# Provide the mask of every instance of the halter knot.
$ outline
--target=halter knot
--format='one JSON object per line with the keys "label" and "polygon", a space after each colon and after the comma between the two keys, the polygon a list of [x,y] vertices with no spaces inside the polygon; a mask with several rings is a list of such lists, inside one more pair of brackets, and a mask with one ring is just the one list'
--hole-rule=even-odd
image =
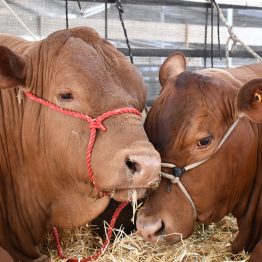
{"label": "halter knot", "polygon": [[182,175],[186,170],[183,168],[179,168],[175,166],[173,168],[173,176],[176,177],[181,177]]}
{"label": "halter knot", "polygon": [[[25,92],[25,95],[32,100],[40,104],[50,108],[56,111],[88,122],[90,130],[90,136],[86,152],[86,163],[89,177],[91,182],[98,191],[99,196],[109,196],[109,194],[105,192],[101,192],[94,182],[93,173],[91,165],[91,156],[95,141],[96,137],[97,128],[104,132],[108,129],[102,124],[103,121],[112,116],[126,113],[130,113],[138,115],[141,117],[141,113],[137,109],[133,108],[120,108],[109,111],[106,112],[96,118],[93,118],[85,114],[63,108],[53,103],[36,96],[30,92]],[[96,254],[83,259],[77,258],[68,259],[67,261],[73,262],[86,261],[92,261],[98,258],[104,251],[107,247],[110,241],[115,223],[117,218],[122,210],[128,203],[128,201],[121,203],[114,213],[110,222],[109,227],[107,233],[107,239],[104,243],[100,250]],[[53,233],[56,244],[59,257],[63,259],[65,258],[63,254],[62,248],[59,240],[59,236],[56,227],[53,227]]]}
{"label": "halter knot", "polygon": [[90,121],[89,123],[90,129],[99,129],[104,132],[108,130],[107,129],[102,123],[103,120],[97,119],[92,119],[91,123]]}

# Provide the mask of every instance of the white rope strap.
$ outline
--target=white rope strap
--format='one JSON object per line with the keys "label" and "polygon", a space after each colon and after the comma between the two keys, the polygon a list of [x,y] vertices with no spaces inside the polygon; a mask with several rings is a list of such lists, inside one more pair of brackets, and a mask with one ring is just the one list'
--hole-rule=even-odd
{"label": "white rope strap", "polygon": [[[196,167],[207,161],[209,159],[219,150],[226,140],[230,135],[236,126],[239,121],[239,119],[237,119],[230,127],[224,135],[215,151],[212,155],[204,159],[194,163],[188,165],[183,168],[185,172]],[[174,168],[175,166],[174,164],[168,163],[161,163],[162,168],[163,167]]]}
{"label": "white rope strap", "polygon": [[262,62],[262,58],[251,48],[238,38],[234,32],[233,31],[233,27],[229,25],[228,24],[226,19],[222,11],[219,6],[216,2],[215,0],[209,0],[210,4],[215,5],[217,8],[221,19],[227,28],[229,35],[228,39],[227,39],[225,47],[226,47],[226,63],[228,68],[229,66],[229,48],[230,38],[233,42],[233,43],[231,51],[234,52],[236,51],[236,46],[238,42],[251,54],[259,61]]}
{"label": "white rope strap", "polygon": [[187,171],[196,167],[207,161],[209,159],[219,150],[229,136],[232,132],[236,126],[239,120],[238,118],[231,126],[224,135],[219,144],[217,148],[214,153],[210,156],[204,159],[199,161],[192,164],[190,164],[185,167],[184,166],[185,171]]}
{"label": "white rope strap", "polygon": [[37,38],[32,32],[21,19],[13,10],[6,2],[5,0],[1,0],[4,5],[13,15],[24,28],[33,38],[34,40],[38,40]]}
{"label": "white rope strap", "polygon": [[180,189],[184,194],[190,203],[192,207],[194,216],[195,221],[197,217],[197,213],[196,208],[192,199],[187,191],[181,182],[179,177],[175,177],[169,174],[162,172],[161,173],[161,177],[163,177],[169,179],[170,179],[173,184],[177,184]]}
{"label": "white rope strap", "polygon": [[[223,145],[234,129],[239,121],[239,119],[237,119],[230,127],[224,135],[216,149],[214,153],[208,157],[204,159],[194,163],[188,165],[181,169],[177,168],[180,170],[179,175],[179,176],[175,176],[175,174],[169,174],[164,172],[160,172],[161,176],[165,178],[170,179],[172,183],[177,184],[186,197],[190,203],[193,209],[195,220],[197,217],[197,213],[196,208],[193,201],[188,192],[183,185],[180,180],[180,177],[183,173],[200,165],[205,162],[213,156],[221,147]],[[171,163],[161,163],[161,167],[169,168],[174,169],[176,168],[176,165]]]}

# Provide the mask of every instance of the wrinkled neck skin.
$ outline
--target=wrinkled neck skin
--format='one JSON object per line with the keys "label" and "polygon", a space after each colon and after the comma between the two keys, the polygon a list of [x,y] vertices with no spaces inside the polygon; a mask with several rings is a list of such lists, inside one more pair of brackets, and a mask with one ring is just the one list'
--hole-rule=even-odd
{"label": "wrinkled neck skin", "polygon": [[[261,145],[261,125],[252,123],[248,119],[242,118],[235,129],[222,147],[216,152],[214,156],[205,163],[183,175],[181,180],[183,184],[188,191],[194,202],[198,214],[196,222],[207,224],[220,221],[226,215],[231,213],[237,220],[239,232],[232,245],[232,252],[237,253],[244,249],[251,252],[257,243],[262,237],[260,228],[262,212],[261,193],[262,178],[261,175],[261,154],[262,150]],[[207,179],[200,179],[199,176],[205,176]]]}
{"label": "wrinkled neck skin", "polygon": [[[220,150],[213,155],[214,161],[212,158],[198,168],[197,173],[192,169],[192,175],[188,174],[184,175],[184,184],[191,183],[194,179],[194,188],[190,188],[190,193],[192,190],[192,195],[193,199],[196,199],[195,203],[198,213],[197,221],[206,224],[219,221],[226,215],[231,213],[237,218],[242,216],[246,211],[249,205],[249,200],[252,193],[253,180],[255,180],[257,167],[257,132],[258,134],[257,126],[246,119],[242,119],[238,124],[238,128],[233,131],[232,138],[228,139]],[[246,144],[239,146],[243,141],[243,133],[241,130],[244,125],[250,141]],[[204,176],[208,177],[208,180],[197,181],[199,176]],[[225,151],[230,152],[225,160]],[[241,163],[240,165],[234,164],[235,163]]]}
{"label": "wrinkled neck skin", "polygon": [[[0,111],[0,141],[0,181],[1,185],[0,210],[0,245],[12,255],[16,261],[20,260],[24,262],[41,261],[50,261],[47,257],[41,255],[36,247],[43,238],[45,233],[53,226],[72,227],[88,222],[100,214],[106,207],[109,201],[108,197],[99,197],[98,193],[89,182],[87,170],[85,180],[78,174],[79,170],[71,170],[66,162],[61,168],[61,164],[57,163],[52,153],[46,151],[45,143],[50,140],[49,134],[42,122],[46,120],[46,115],[42,106],[24,97],[20,105],[17,99],[18,89],[1,90]],[[31,82],[27,84],[33,93],[41,97],[43,93],[41,78],[31,72]],[[38,54],[39,59],[34,60],[37,65],[31,65],[48,75],[48,57],[44,57]],[[78,143],[86,143],[89,132],[88,126],[86,122],[86,132]],[[69,171],[72,180],[64,182],[60,177],[67,176]],[[74,197],[77,191],[78,195],[77,201],[79,205],[75,206]],[[76,211],[79,219],[70,222]],[[81,146],[82,154],[85,160],[85,148]],[[46,65],[46,68],[39,68],[39,65]],[[56,114],[51,109],[49,114]],[[50,170],[55,170],[61,174],[55,173]],[[83,180],[80,187],[79,180]],[[78,198],[81,193],[82,199]],[[46,61],[39,61],[46,58]]]}
{"label": "wrinkled neck skin", "polygon": [[262,203],[261,199],[262,181],[262,169],[261,165],[262,161],[262,145],[260,137],[261,137],[262,126],[258,125],[256,130],[258,139],[257,144],[257,149],[256,168],[255,175],[250,182],[250,188],[247,188],[246,194],[244,196],[242,202],[239,202],[235,209],[231,213],[236,217],[239,231],[235,239],[232,244],[232,249],[234,253],[237,253],[244,249],[249,252],[253,252],[256,253],[255,247],[261,246],[262,234],[262,223],[261,219],[262,215]]}
{"label": "wrinkled neck skin", "polygon": [[[40,241],[42,236],[47,228],[46,221],[49,225],[49,215],[51,203],[46,203],[46,206],[39,206],[39,199],[30,193],[32,189],[33,181],[45,176],[40,164],[36,162],[34,166],[35,170],[30,170],[26,164],[28,156],[26,156],[23,146],[23,135],[20,131],[23,124],[23,104],[19,105],[16,96],[16,90],[2,91],[1,96],[1,128],[0,132],[1,144],[1,171],[0,175],[1,187],[0,207],[1,211],[0,227],[2,233],[0,237],[0,245],[10,252],[16,259],[20,258],[23,261],[32,261],[28,258],[37,259],[40,255],[35,246]],[[43,189],[37,188],[39,184],[35,184],[33,189],[39,191],[40,196]],[[6,105],[12,103],[12,108]],[[31,161],[36,161],[33,157]],[[29,176],[29,174],[34,174],[34,176]],[[32,122],[32,129],[34,127]],[[24,203],[31,203],[29,205]]]}
{"label": "wrinkled neck skin", "polygon": [[[232,252],[237,253],[244,249],[250,252],[252,252],[257,243],[262,238],[261,229],[261,217],[262,213],[261,192],[262,181],[261,172],[261,153],[262,151],[260,138],[261,130],[261,125],[251,123],[248,119],[243,118],[239,122],[237,128],[233,131],[232,136],[228,138],[220,150],[215,153],[214,160],[210,159],[205,163],[183,175],[181,180],[183,184],[188,191],[194,202],[198,214],[196,222],[207,224],[220,221],[227,214],[232,213],[237,220],[239,232],[232,245]],[[230,153],[225,160],[225,150]],[[206,176],[204,180],[200,179],[199,176]]]}
{"label": "wrinkled neck skin", "polygon": [[[261,125],[253,123],[245,118],[241,118],[236,127],[220,149],[208,160],[199,166],[184,173],[180,179],[193,201],[197,210],[197,218],[196,222],[207,224],[220,221],[227,214],[232,213],[237,220],[239,229],[239,233],[232,245],[233,251],[237,253],[245,248],[248,251],[252,251],[254,247],[262,237],[261,222],[262,212],[261,189],[262,181],[261,166],[261,155],[262,151],[261,138]],[[162,181],[159,189],[148,198],[151,200],[145,203],[145,209],[140,211],[142,219],[143,226],[152,225],[156,225],[155,216],[159,215],[169,233],[178,232],[182,232],[184,237],[188,237],[192,232],[194,225],[191,218],[192,208],[185,196],[176,184],[171,186],[171,193],[165,193],[166,181]],[[170,127],[170,119],[173,119],[167,114],[171,113],[175,104],[165,102],[171,97],[174,91],[166,87],[162,92],[158,100],[158,107],[153,105],[150,112],[145,126],[149,137],[156,148],[160,148],[162,162],[175,163],[179,168],[194,163],[202,159],[191,159],[187,162],[179,159],[179,156],[183,155],[175,143],[169,144],[170,139],[179,132]],[[222,137],[233,122],[237,119],[237,115],[233,110],[234,97],[229,100],[229,96],[225,96],[219,106],[227,107],[227,112],[232,112],[231,117],[227,117],[224,122],[229,121],[227,125],[216,127],[222,134],[216,134]],[[148,229],[141,232],[147,237],[153,235],[151,230]],[[242,84],[237,81],[234,78],[228,82],[234,81],[234,86],[240,88]],[[185,132],[180,124],[177,128],[184,136]],[[159,203],[168,203],[172,210],[168,209],[165,205],[160,206]],[[166,110],[161,116],[163,106],[166,103]],[[222,74],[223,77],[226,81],[230,75]],[[176,137],[176,141],[181,142],[182,138]],[[228,105],[222,104],[228,100]],[[177,119],[184,118],[180,115]],[[161,145],[164,149],[161,153]],[[184,205],[181,201],[187,201]],[[197,153],[192,156],[197,157]],[[182,153],[187,154],[186,150]],[[175,155],[176,151],[180,153]],[[205,159],[206,155],[201,158]]]}
{"label": "wrinkled neck skin", "polygon": [[[227,155],[226,162],[221,161],[218,166],[214,166],[213,170],[219,170],[213,183],[214,187],[210,187],[216,189],[216,180],[223,192],[217,192],[215,196],[214,204],[212,209],[212,201],[207,210],[213,210],[211,215],[204,212],[199,214],[198,220],[203,223],[217,222],[230,212],[237,220],[239,232],[232,244],[232,252],[237,253],[244,249],[249,252],[252,252],[257,244],[262,238],[261,222],[262,212],[261,190],[262,188],[262,169],[261,165],[262,157],[262,153],[261,134],[262,128],[261,124],[252,124],[248,119],[241,119],[238,125],[241,125],[241,121],[245,121],[249,129],[244,133],[236,135],[230,151],[232,153]],[[258,63],[257,65],[247,66],[240,68],[231,68],[226,70],[212,69],[200,70],[211,75],[215,72],[225,79],[232,78],[236,86],[241,85],[246,82],[261,75],[261,68]],[[223,180],[227,182],[221,186],[220,174],[226,173],[226,176]],[[238,132],[238,128],[232,132],[232,136]],[[233,153],[234,151],[238,159],[234,159]],[[236,176],[229,176],[228,171]],[[241,165],[234,165],[234,163],[241,163]],[[225,167],[228,162],[230,167]],[[195,192],[200,192],[198,188]],[[205,203],[202,198],[201,203]],[[225,144],[231,143],[226,141]],[[228,182],[229,177],[232,179]],[[202,172],[206,172],[204,168]],[[203,187],[205,189],[206,183]]]}

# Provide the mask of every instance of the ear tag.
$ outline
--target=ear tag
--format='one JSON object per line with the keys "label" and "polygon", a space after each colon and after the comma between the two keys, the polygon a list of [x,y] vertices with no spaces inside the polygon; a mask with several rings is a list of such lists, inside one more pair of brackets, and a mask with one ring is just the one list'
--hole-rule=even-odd
{"label": "ear tag", "polygon": [[262,101],[262,97],[261,93],[256,92],[255,94],[254,92],[254,100],[257,102],[261,103]]}

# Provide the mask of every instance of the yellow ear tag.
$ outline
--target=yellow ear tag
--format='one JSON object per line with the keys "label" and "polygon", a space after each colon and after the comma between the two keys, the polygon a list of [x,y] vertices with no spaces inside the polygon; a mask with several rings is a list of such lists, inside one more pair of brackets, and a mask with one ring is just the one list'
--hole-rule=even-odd
{"label": "yellow ear tag", "polygon": [[261,104],[262,100],[262,95],[260,93],[256,92],[255,94],[254,92],[254,99],[256,102],[260,102]]}

